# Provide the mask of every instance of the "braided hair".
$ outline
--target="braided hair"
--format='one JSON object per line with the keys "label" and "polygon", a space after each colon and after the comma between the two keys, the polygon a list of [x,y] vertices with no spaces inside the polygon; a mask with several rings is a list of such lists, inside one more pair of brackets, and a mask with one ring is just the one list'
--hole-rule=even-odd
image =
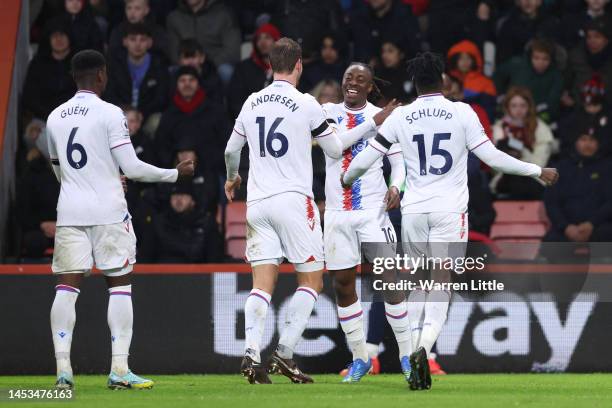
{"label": "braided hair", "polygon": [[370,65],[360,62],[351,62],[347,68],[347,70],[354,66],[359,66],[364,68],[370,73],[372,80],[372,86],[373,84],[372,90],[368,95],[367,100],[372,103],[375,103],[383,97],[382,93],[379,86],[386,86],[390,84],[389,82],[384,80],[380,78],[375,75],[374,71]]}
{"label": "braided hair", "polygon": [[440,55],[432,52],[424,52],[418,54],[413,59],[409,60],[407,69],[409,74],[416,86],[419,93],[434,91],[439,91],[442,85],[442,77],[445,68],[443,59]]}

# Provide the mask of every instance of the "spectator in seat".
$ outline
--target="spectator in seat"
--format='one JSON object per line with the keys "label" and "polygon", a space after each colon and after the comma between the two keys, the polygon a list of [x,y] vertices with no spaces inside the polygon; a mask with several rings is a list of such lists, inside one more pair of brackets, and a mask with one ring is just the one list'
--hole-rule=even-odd
{"label": "spectator in seat", "polygon": [[494,82],[483,74],[483,61],[481,53],[477,46],[472,42],[467,40],[463,40],[451,47],[447,55],[449,74],[455,77],[462,81],[465,103],[476,103],[483,107],[492,121],[496,107],[496,96],[497,94]]}
{"label": "spectator in seat", "polygon": [[375,71],[377,77],[386,82],[381,85],[382,100],[378,101],[378,106],[384,106],[393,99],[403,103],[407,103],[416,97],[416,91],[412,81],[407,72],[405,53],[401,47],[401,45],[396,43],[391,40],[385,40],[382,44],[380,52],[380,62]]}
{"label": "spectator in seat", "polygon": [[562,119],[559,124],[558,135],[560,142],[562,155],[566,157],[570,156],[575,150],[574,146],[576,132],[582,129],[589,127],[593,129],[596,134],[600,135],[599,144],[599,153],[603,156],[608,156],[612,151],[612,131],[610,110],[605,100],[605,91],[603,83],[600,78],[594,77],[583,86],[581,92],[581,102],[578,108],[569,115]]}
{"label": "spectator in seat", "polygon": [[550,41],[543,39],[535,39],[528,44],[526,55],[522,57],[514,57],[497,68],[494,77],[495,85],[498,93],[503,94],[511,86],[522,86],[531,90],[539,117],[547,123],[551,123],[558,120],[560,100],[563,89],[563,77],[555,62],[555,45]]}
{"label": "spectator in seat", "polygon": [[548,189],[545,194],[545,204],[548,216],[551,222],[551,228],[543,240],[551,242],[608,242],[612,241],[612,171],[611,162],[601,157],[599,150],[599,135],[593,132],[593,128],[586,128],[579,132],[575,142],[575,150],[571,157],[561,160],[556,166],[562,176],[557,184]]}
{"label": "spectator in seat", "polygon": [[190,66],[181,66],[176,73],[176,89],[169,107],[162,115],[155,137],[156,148],[161,165],[169,167],[174,159],[174,154],[183,137],[195,137],[197,155],[217,172],[223,172],[223,154],[229,129],[226,114],[222,106],[209,99],[199,84],[197,70]]}
{"label": "spectator in seat", "polygon": [[563,46],[567,49],[571,49],[579,45],[585,38],[585,27],[594,19],[606,16],[609,18],[609,13],[606,12],[606,7],[610,0],[585,0],[586,8],[577,13],[572,10],[563,10],[567,12],[560,23],[563,28]]}
{"label": "spectator in seat", "polygon": [[140,250],[143,257],[150,261],[166,263],[190,263],[213,262],[218,261],[222,256],[222,241],[213,215],[207,213],[200,208],[195,198],[191,182],[181,182],[174,185],[170,197],[170,208],[154,218],[152,224],[154,233],[146,237]]}
{"label": "spectator in seat", "polygon": [[22,253],[23,257],[38,258],[51,255],[45,252],[53,247],[55,234],[56,220],[56,207],[59,194],[59,185],[50,167],[48,160],[38,148],[37,139],[41,138],[40,133],[33,137],[26,133],[25,145],[28,151],[26,157],[26,164],[24,172],[17,184],[17,214],[23,237]]}
{"label": "spectator in seat", "polygon": [[221,0],[180,0],[178,8],[168,15],[166,25],[170,41],[170,51],[173,61],[177,62],[180,41],[189,38],[195,38],[205,51],[217,68],[222,81],[227,84],[231,78],[234,64],[240,60],[240,52],[241,36],[238,24],[230,9]]}
{"label": "spectator in seat", "polygon": [[275,25],[284,36],[293,39],[299,43],[302,49],[303,62],[307,64],[315,58],[320,48],[321,41],[324,34],[333,31],[341,33],[345,32],[342,11],[338,1],[320,0],[282,0],[271,2],[271,23]]}
{"label": "spectator in seat", "polygon": [[250,57],[240,62],[235,69],[234,74],[228,88],[228,102],[230,113],[233,117],[237,117],[245,101],[250,94],[258,91],[266,87],[272,82],[273,78],[268,56],[274,44],[280,37],[280,32],[273,24],[264,24],[255,31],[253,38],[253,49]]}
{"label": "spectator in seat", "polygon": [[[504,116],[493,125],[493,141],[499,149],[521,160],[545,167],[549,160],[552,151],[554,138],[550,129],[536,114],[534,101],[528,88],[518,87],[511,87],[506,94],[503,103]],[[491,185],[494,191],[498,194],[498,198],[521,199],[525,200],[540,199],[544,187],[535,179],[509,175],[497,174],[493,179]]]}
{"label": "spectator in seat", "polygon": [[[586,27],[586,38],[584,43],[571,51],[568,56],[568,62],[565,74],[565,80],[566,92],[563,94],[561,102],[564,106],[571,108],[580,103],[581,88],[587,81],[600,79],[603,83],[606,91],[612,86],[612,48],[609,44],[612,26],[609,21],[604,18],[598,18],[588,23]],[[606,93],[605,99],[608,106],[612,106],[612,92],[607,92]]]}
{"label": "spectator in seat", "polygon": [[419,39],[420,35],[419,26],[416,18],[412,13],[411,8],[398,0],[369,0],[369,7],[363,10],[359,10],[350,16],[349,30],[354,44],[354,58],[360,62],[373,63],[380,52],[383,39],[391,39],[397,44],[402,44],[407,59],[413,57],[420,49]]}
{"label": "spectator in seat", "polygon": [[22,99],[24,109],[29,116],[45,121],[51,111],[74,95],[76,88],[70,72],[70,61],[72,53],[70,31],[67,26],[56,20],[53,24],[47,25],[44,37],[35,56],[29,64],[24,84]]}
{"label": "spectator in seat", "polygon": [[326,103],[339,103],[343,101],[343,94],[341,86],[337,81],[332,80],[328,79],[320,82],[314,87],[310,93],[314,96],[318,103],[322,105]]}
{"label": "spectator in seat", "polygon": [[348,47],[341,35],[332,32],[324,36],[322,40],[318,59],[304,66],[304,71],[299,84],[300,89],[305,92],[311,91],[321,80],[330,79],[341,82],[346,66],[346,59]]}
{"label": "spectator in seat", "polygon": [[195,39],[188,39],[180,41],[178,65],[173,68],[173,79],[172,83],[176,83],[176,69],[181,66],[190,66],[195,68],[199,74],[199,81],[201,86],[208,96],[219,103],[223,103],[223,86],[214,65],[207,56],[202,47]]}
{"label": "spectator in seat", "polygon": [[65,11],[48,21],[50,25],[63,24],[69,27],[72,44],[72,49],[74,53],[86,49],[94,49],[103,52],[104,48],[104,36],[99,27],[92,12],[90,4],[84,0],[64,0]]}
{"label": "spectator in seat", "polygon": [[142,24],[146,25],[151,35],[153,41],[151,51],[163,55],[168,61],[170,58],[169,47],[167,34],[164,28],[157,24],[154,19],[150,14],[150,7],[149,0],[125,0],[125,19],[112,30],[109,40],[109,51],[112,53],[120,52],[123,47],[123,40],[130,24]]}
{"label": "spectator in seat", "polygon": [[[464,101],[465,97],[461,81],[457,78],[451,75],[445,75],[443,93],[445,97],[453,101]],[[492,126],[487,114],[483,107],[473,101],[468,105],[470,105],[477,115],[485,132],[490,139],[492,139]]]}
{"label": "spectator in seat", "polygon": [[110,55],[109,67],[108,84],[106,91],[106,99],[110,102],[117,105],[126,105],[139,109],[146,121],[150,115],[163,111],[167,104],[168,92],[168,69],[161,57],[149,51],[152,46],[152,38],[147,26],[143,24],[132,24],[127,27],[123,43],[125,49]]}
{"label": "spectator in seat", "polygon": [[515,56],[521,56],[524,52],[526,44],[532,39],[537,38],[545,38],[555,41],[559,41],[560,37],[560,26],[559,21],[556,17],[549,15],[544,11],[542,6],[543,0],[517,0],[515,8],[506,16],[499,20],[497,34],[496,61],[500,64]]}

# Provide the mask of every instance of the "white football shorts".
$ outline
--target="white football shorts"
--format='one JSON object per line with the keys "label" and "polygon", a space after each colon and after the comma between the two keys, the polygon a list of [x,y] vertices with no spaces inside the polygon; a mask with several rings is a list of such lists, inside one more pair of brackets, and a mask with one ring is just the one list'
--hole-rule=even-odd
{"label": "white football shorts", "polygon": [[346,211],[329,210],[325,212],[325,224],[324,237],[326,265],[328,270],[338,270],[352,268],[362,263],[361,242],[386,243],[375,247],[382,253],[376,254],[366,254],[367,258],[382,256],[395,257],[395,245],[385,245],[395,243],[397,239],[393,226],[384,208],[375,208],[362,210]]}
{"label": "white football shorts", "polygon": [[129,219],[123,222],[113,224],[93,226],[58,226],[56,231],[52,270],[54,274],[83,272],[89,274],[94,265],[107,276],[120,276],[129,273],[132,268],[123,268],[132,265],[136,262],[136,237],[134,233],[131,220]]}
{"label": "white football shorts", "polygon": [[322,234],[319,211],[313,199],[300,193],[294,192],[286,192],[253,202],[247,203],[247,235],[246,258],[253,266],[268,263],[280,264],[283,258],[294,264],[298,272],[311,272],[323,269],[324,256]]}

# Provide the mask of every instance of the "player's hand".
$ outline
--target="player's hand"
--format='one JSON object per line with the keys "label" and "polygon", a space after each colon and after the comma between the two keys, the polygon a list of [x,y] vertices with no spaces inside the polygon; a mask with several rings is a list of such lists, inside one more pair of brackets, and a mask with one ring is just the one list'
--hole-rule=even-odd
{"label": "player's hand", "polygon": [[395,98],[389,102],[384,108],[373,116],[373,119],[376,125],[376,126],[380,126],[387,118],[393,111],[393,110],[401,105]]}
{"label": "player's hand", "polygon": [[344,177],[346,173],[347,172],[342,172],[340,176],[340,183],[343,188],[347,188],[351,187],[351,184],[346,184],[344,181]]}
{"label": "player's hand", "polygon": [[56,229],[56,222],[54,221],[44,221],[40,223],[40,228],[41,230],[47,238],[53,238],[55,237]]}
{"label": "player's hand", "polygon": [[559,177],[559,176],[558,172],[556,168],[542,168],[542,170],[541,174],[539,178],[541,180],[545,183],[546,186],[551,186],[556,183]]}
{"label": "player's hand", "polygon": [[386,211],[388,211],[392,209],[398,208],[400,203],[400,194],[398,188],[395,186],[391,186],[385,195],[384,201],[386,204]]}
{"label": "player's hand", "polygon": [[230,181],[231,180],[226,180],[224,188],[225,192],[228,202],[232,202],[235,195],[235,190],[239,190],[241,183],[241,178],[238,174],[235,179]]}
{"label": "player's hand", "polygon": [[121,175],[120,178],[120,179],[124,193],[127,193],[128,189],[127,184],[127,177],[125,175]]}
{"label": "player's hand", "polygon": [[195,167],[195,162],[192,160],[185,160],[177,164],[176,168],[178,172],[179,177],[189,176],[193,176],[194,175]]}
{"label": "player's hand", "polygon": [[580,224],[577,227],[580,234],[580,240],[581,242],[585,242],[589,240],[590,239],[593,232],[594,227],[592,223],[587,221]]}

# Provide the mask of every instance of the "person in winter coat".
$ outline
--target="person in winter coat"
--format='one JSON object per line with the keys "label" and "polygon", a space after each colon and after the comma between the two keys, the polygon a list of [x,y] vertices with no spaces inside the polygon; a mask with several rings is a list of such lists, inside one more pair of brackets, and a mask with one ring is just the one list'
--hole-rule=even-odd
{"label": "person in winter coat", "polygon": [[72,43],[72,49],[74,53],[86,49],[94,49],[103,53],[104,47],[104,35],[100,30],[92,12],[91,7],[86,0],[64,0],[65,10],[60,14],[51,19],[48,24],[53,25],[60,23],[69,27]]}
{"label": "person in winter coat", "polygon": [[[178,66],[171,67],[172,79],[171,83],[176,83],[176,70],[182,66],[192,66],[199,72],[199,81],[200,85],[208,97],[222,105],[224,98],[224,92],[222,83],[217,73],[216,68],[207,56],[202,47],[195,39],[186,39],[181,41],[179,52]],[[173,96],[174,89],[171,90]]]}
{"label": "person in winter coat", "polygon": [[612,71],[612,47],[609,43],[612,32],[612,23],[604,18],[599,18],[590,22],[586,28],[586,39],[582,45],[569,52],[567,67],[565,74],[565,87],[566,91],[562,97],[562,104],[567,107],[573,107],[580,103],[581,88],[589,81],[594,80],[602,80],[606,93],[605,99],[608,106],[612,106]]}
{"label": "person in winter coat", "polygon": [[133,24],[128,27],[123,42],[125,49],[110,55],[108,73],[109,78],[105,98],[112,104],[132,106],[142,112],[146,120],[151,114],[161,112],[167,105],[169,76],[167,67],[161,57],[149,51],[152,45],[152,39],[148,27],[142,24]]}
{"label": "person in winter coat", "polygon": [[228,102],[230,113],[234,118],[238,115],[244,102],[251,93],[261,90],[272,82],[272,71],[268,59],[268,55],[274,44],[281,36],[279,31],[273,24],[264,24],[255,31],[253,38],[253,50],[249,58],[245,59],[237,65],[232,78],[228,87]]}
{"label": "person in winter coat", "polygon": [[545,237],[543,241],[556,242],[608,242],[612,241],[612,171],[611,161],[601,157],[599,150],[599,140],[597,135],[591,132],[591,129],[585,128],[575,140],[575,150],[571,157],[561,160],[556,166],[562,176],[557,184],[546,190],[544,198],[547,214],[551,222],[551,228]]}
{"label": "person in winter coat", "polygon": [[57,20],[56,23],[48,25],[35,56],[29,64],[24,84],[22,99],[23,107],[29,116],[45,121],[52,110],[72,97],[76,91],[75,85],[70,72],[70,61],[72,53],[70,34],[69,28]]}
{"label": "person in winter coat", "polygon": [[591,21],[597,18],[606,16],[609,18],[610,14],[606,12],[606,7],[610,0],[585,0],[586,8],[577,12],[573,10],[563,10],[567,12],[561,21],[561,27],[563,27],[562,45],[567,49],[572,49],[585,40],[585,28]]}
{"label": "person in winter coat", "polygon": [[447,55],[448,66],[449,74],[461,80],[462,81],[466,103],[476,103],[482,106],[486,111],[491,120],[494,118],[497,92],[493,81],[483,74],[483,59],[480,51],[474,43],[467,40],[463,40],[451,47]]}
{"label": "person in winter coat", "polygon": [[168,15],[166,25],[170,42],[170,53],[173,61],[177,62],[180,41],[189,38],[194,38],[200,43],[217,68],[219,75],[224,83],[228,83],[232,75],[233,67],[240,59],[241,32],[237,22],[230,9],[220,0],[181,0],[177,9]]}
{"label": "person in winter coat", "polygon": [[197,155],[209,165],[217,171],[222,171],[223,165],[223,154],[228,133],[228,125],[227,118],[222,106],[207,97],[206,93],[199,84],[197,70],[189,65],[178,68],[176,75],[177,79],[176,90],[169,107],[162,115],[155,137],[156,150],[160,161],[160,165],[170,167],[174,159],[174,154],[182,139],[188,137],[195,137],[197,141]]}
{"label": "person in winter coat", "polygon": [[558,119],[560,100],[563,88],[563,77],[555,62],[555,48],[553,43],[544,39],[534,39],[528,46],[527,54],[522,57],[514,57],[497,68],[494,75],[494,81],[498,94],[503,94],[510,86],[523,86],[531,90],[539,117],[547,123],[552,123]]}
{"label": "person in winter coat", "polygon": [[[503,104],[504,116],[493,125],[493,141],[499,149],[523,161],[536,164],[542,167],[546,166],[551,155],[554,140],[551,130],[541,119],[537,118],[534,101],[528,88],[518,87],[512,87],[506,93]],[[544,187],[534,179],[517,176],[497,174],[492,180],[491,185],[500,198],[521,199],[527,200],[540,198]]]}
{"label": "person in winter coat", "polygon": [[384,106],[393,99],[403,103],[407,103],[416,98],[416,90],[410,77],[407,71],[406,60],[406,56],[400,44],[396,44],[393,40],[384,40],[381,47],[380,56],[380,63],[375,70],[376,76],[387,83],[381,84],[382,99],[376,103],[380,106]]}

